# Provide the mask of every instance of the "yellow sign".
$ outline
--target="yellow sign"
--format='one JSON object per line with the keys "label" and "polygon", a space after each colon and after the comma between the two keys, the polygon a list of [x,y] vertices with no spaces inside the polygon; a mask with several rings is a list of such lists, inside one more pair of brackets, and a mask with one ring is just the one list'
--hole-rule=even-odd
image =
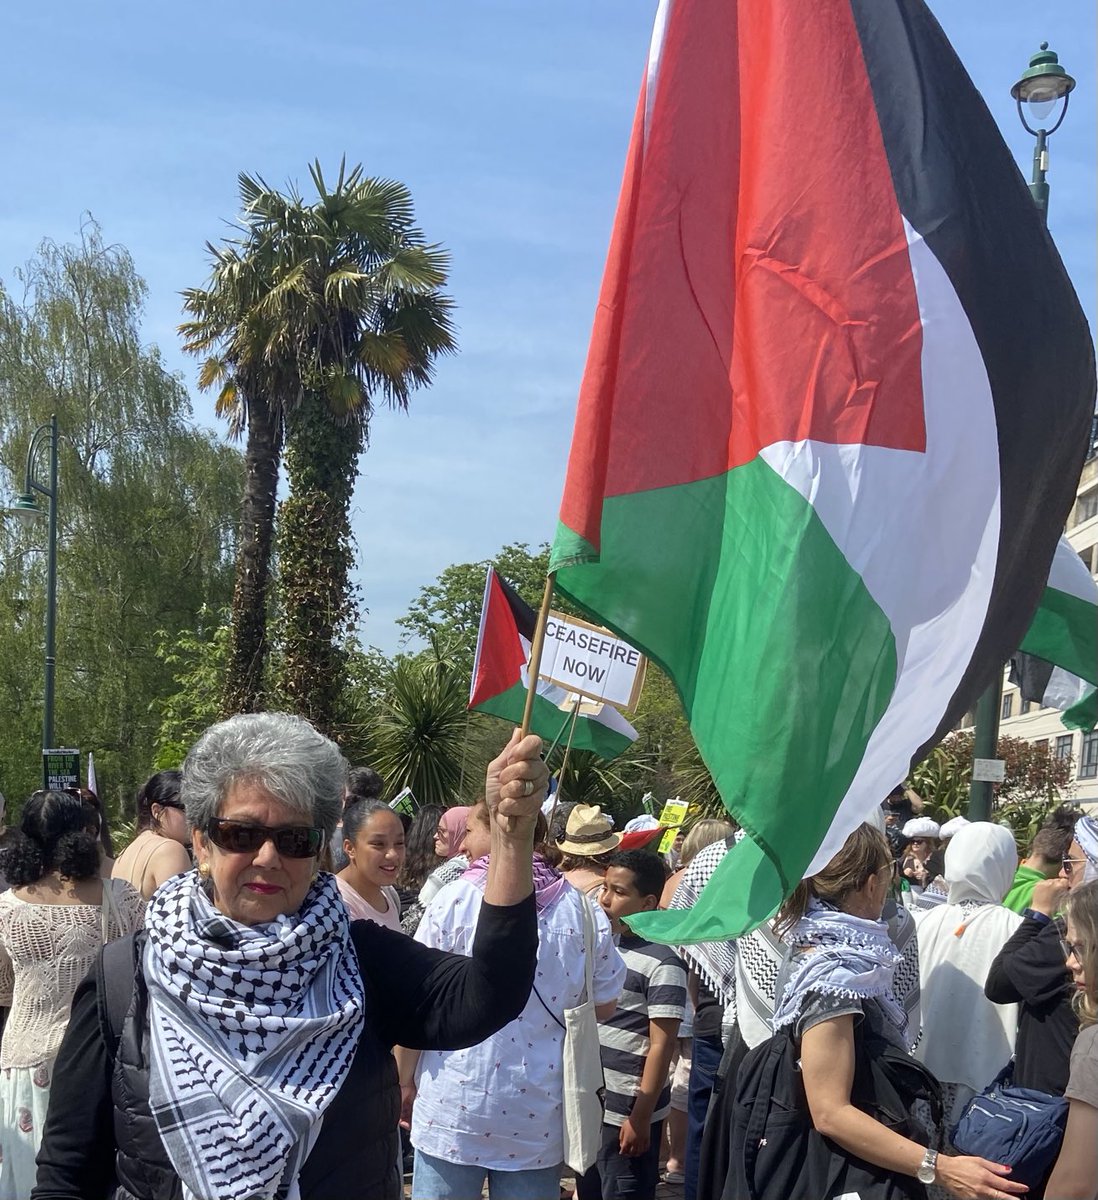
{"label": "yellow sign", "polygon": [[689,812],[689,802],[676,798],[665,801],[659,820],[659,825],[667,829],[659,843],[657,853],[666,854],[672,849],[675,839]]}

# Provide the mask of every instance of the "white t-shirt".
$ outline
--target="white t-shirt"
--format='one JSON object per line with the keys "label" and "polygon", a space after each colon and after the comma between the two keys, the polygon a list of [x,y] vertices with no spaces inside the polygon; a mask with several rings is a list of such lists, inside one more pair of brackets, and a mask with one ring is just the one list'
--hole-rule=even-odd
{"label": "white t-shirt", "polygon": [[[563,1040],[562,1011],[581,1002],[584,976],[582,896],[571,886],[538,918],[539,940],[535,987],[521,1016],[479,1045],[459,1051],[426,1051],[420,1056],[411,1137],[416,1149],[444,1161],[500,1170],[529,1170],[557,1165],[563,1161],[562,1086]],[[469,881],[461,878],[447,885],[429,905],[415,937],[427,945],[467,955],[471,949],[483,893]],[[614,945],[608,921],[601,909],[592,905],[595,921],[594,1002],[600,1005],[618,998],[624,983],[626,966]]]}

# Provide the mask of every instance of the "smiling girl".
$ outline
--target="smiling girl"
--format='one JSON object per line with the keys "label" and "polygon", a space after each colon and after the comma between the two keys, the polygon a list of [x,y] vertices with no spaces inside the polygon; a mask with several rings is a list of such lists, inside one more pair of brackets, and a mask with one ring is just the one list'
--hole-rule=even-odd
{"label": "smiling girl", "polygon": [[[1071,973],[1074,996],[1073,1003],[1080,1022],[1080,1029],[1071,1056],[1070,1076],[1065,1095],[1069,1101],[1069,1114],[1064,1140],[1045,1194],[1051,1200],[1093,1200],[1098,1194],[1098,880],[1082,883],[1073,889],[1068,900],[1065,952],[1067,966]],[[1084,847],[1087,862],[1091,858]]]}
{"label": "smiling girl", "polygon": [[343,811],[344,850],[349,864],[335,876],[339,889],[352,920],[366,919],[400,932],[400,901],[395,885],[405,859],[405,842],[404,827],[398,816],[382,802],[365,800],[355,802]]}

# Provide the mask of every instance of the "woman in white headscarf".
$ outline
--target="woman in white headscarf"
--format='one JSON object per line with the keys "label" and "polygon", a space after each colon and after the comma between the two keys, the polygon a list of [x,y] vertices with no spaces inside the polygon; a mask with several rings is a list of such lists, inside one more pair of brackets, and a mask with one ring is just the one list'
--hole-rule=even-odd
{"label": "woman in white headscarf", "polygon": [[961,829],[950,841],[945,854],[945,877],[949,888],[947,902],[917,917],[924,1034],[915,1054],[943,1084],[947,1106],[946,1128],[952,1127],[968,1099],[991,1083],[1013,1054],[1017,1020],[1017,1005],[993,1005],[984,995],[985,980],[996,955],[1021,922],[1021,917],[1000,905],[1015,875],[1018,859],[1014,836],[1009,829],[987,822],[974,822]]}

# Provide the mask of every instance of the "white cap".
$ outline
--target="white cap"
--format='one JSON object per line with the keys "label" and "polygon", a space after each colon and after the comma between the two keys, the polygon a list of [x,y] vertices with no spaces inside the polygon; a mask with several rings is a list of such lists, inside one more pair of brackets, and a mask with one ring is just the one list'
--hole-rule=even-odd
{"label": "white cap", "polygon": [[959,815],[952,818],[941,825],[939,836],[943,839],[947,839],[952,837],[963,828],[971,823],[964,815]]}
{"label": "white cap", "polygon": [[908,821],[903,827],[902,836],[907,839],[923,838],[938,839],[940,835],[940,828],[938,823],[928,817],[917,817]]}

